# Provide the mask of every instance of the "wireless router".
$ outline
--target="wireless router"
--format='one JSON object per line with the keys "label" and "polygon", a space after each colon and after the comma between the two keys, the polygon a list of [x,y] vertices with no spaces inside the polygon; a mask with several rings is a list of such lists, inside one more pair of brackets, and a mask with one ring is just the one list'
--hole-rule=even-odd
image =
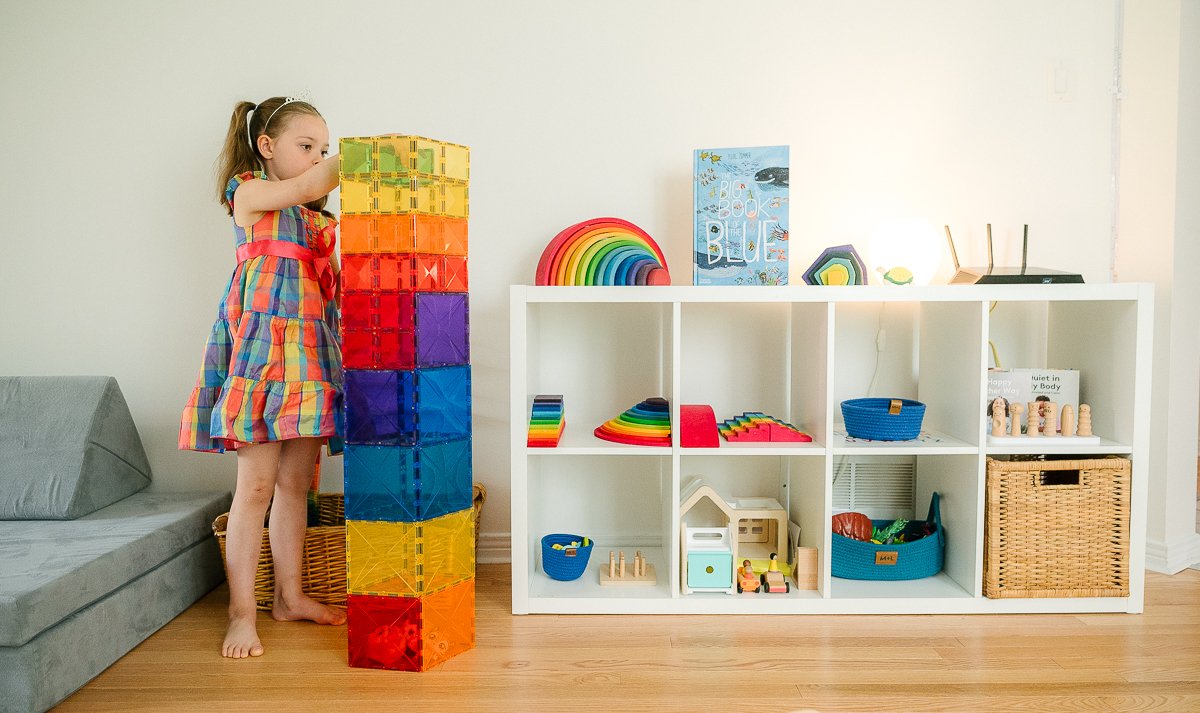
{"label": "wireless router", "polygon": [[987,224],[988,267],[984,268],[964,267],[960,266],[955,247],[948,225],[944,226],[954,265],[956,272],[949,284],[1037,284],[1082,283],[1085,282],[1080,274],[1027,266],[1028,232],[1028,225],[1024,225],[1024,234],[1022,252],[1022,259],[1020,267],[993,267],[993,248],[991,224]]}

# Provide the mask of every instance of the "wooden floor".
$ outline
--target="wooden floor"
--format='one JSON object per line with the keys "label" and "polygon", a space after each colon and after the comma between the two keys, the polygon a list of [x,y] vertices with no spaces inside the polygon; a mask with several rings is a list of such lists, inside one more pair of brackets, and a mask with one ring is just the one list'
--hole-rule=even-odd
{"label": "wooden floor", "polygon": [[423,674],[351,669],[346,666],[344,630],[303,623],[279,624],[260,614],[260,632],[268,653],[260,659],[233,661],[219,658],[227,590],[218,588],[70,698],[58,710],[104,711],[357,710],[456,711],[834,711],[1200,711],[1200,571],[1188,570],[1174,576],[1147,573],[1145,614],[912,616],[511,616],[508,565],[481,565],[477,582],[477,648]]}

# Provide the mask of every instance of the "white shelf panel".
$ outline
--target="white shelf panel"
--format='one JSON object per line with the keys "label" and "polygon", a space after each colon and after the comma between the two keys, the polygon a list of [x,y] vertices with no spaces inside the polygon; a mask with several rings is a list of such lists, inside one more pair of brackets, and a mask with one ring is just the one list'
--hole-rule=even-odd
{"label": "white shelf panel", "polygon": [[831,580],[832,598],[840,600],[859,599],[926,599],[971,598],[971,594],[965,590],[945,573],[944,571],[934,576],[910,580],[886,581],[846,579],[835,577]]}
{"label": "white shelf panel", "polygon": [[573,429],[568,423],[557,447],[526,447],[527,455],[534,456],[600,455],[670,456],[673,450],[668,446],[642,446],[617,443],[598,438],[590,430],[586,431],[581,427]]}
{"label": "white shelf panel", "polygon": [[703,456],[825,456],[826,446],[818,442],[800,443],[722,442],[718,448],[680,448],[679,453],[684,456],[692,455]]}
{"label": "white shelf panel", "polygon": [[1032,438],[1022,437],[1019,441],[1015,439],[1007,443],[1003,441],[989,442],[985,452],[989,455],[1102,455],[1115,454],[1126,455],[1132,453],[1132,446],[1103,438],[1095,442],[1079,442],[1071,438],[1050,437]]}
{"label": "white shelf panel", "polygon": [[1090,284],[1025,285],[941,285],[900,287],[887,285],[841,286],[676,286],[615,287],[601,286],[584,287],[570,286],[513,286],[512,290],[522,290],[528,303],[589,303],[748,302],[902,302],[1067,301],[1135,301],[1143,294],[1152,294],[1152,287],[1137,283],[1094,283]]}
{"label": "white shelf panel", "polygon": [[838,455],[870,455],[875,456],[894,455],[974,455],[980,452],[979,447],[943,433],[932,431],[922,431],[920,439],[907,441],[868,441],[849,438],[843,428],[835,427],[832,442],[833,454]]}

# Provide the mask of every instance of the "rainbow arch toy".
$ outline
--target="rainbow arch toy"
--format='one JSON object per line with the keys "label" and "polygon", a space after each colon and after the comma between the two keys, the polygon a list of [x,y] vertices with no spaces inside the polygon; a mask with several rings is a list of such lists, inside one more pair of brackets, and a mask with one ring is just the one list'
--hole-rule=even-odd
{"label": "rainbow arch toy", "polygon": [[619,416],[606,422],[594,430],[594,435],[601,439],[624,444],[652,446],[671,446],[669,402],[661,397],[651,397],[628,409]]}
{"label": "rainbow arch toy", "polygon": [[664,255],[655,241],[644,230],[625,220],[609,217],[601,217],[575,224],[563,230],[552,239],[543,252],[537,268],[535,285],[591,286],[596,285],[670,285],[670,277]]}

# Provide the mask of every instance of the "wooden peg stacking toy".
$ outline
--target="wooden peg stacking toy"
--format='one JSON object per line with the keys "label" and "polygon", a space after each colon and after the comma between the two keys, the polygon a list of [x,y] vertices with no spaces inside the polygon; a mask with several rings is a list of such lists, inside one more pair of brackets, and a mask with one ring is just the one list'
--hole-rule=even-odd
{"label": "wooden peg stacking toy", "polygon": [[1053,402],[1044,402],[1045,412],[1043,432],[1045,436],[1058,436],[1057,423],[1057,405]]}
{"label": "wooden peg stacking toy", "polygon": [[1025,410],[1020,402],[1014,402],[1010,407],[1011,418],[1010,433],[1011,436],[1021,436],[1021,416]]}
{"label": "wooden peg stacking toy", "polygon": [[1074,409],[1070,403],[1063,406],[1060,424],[1061,436],[1075,436],[1075,427],[1076,429]]}
{"label": "wooden peg stacking toy", "polygon": [[654,566],[648,564],[641,550],[636,551],[633,559],[631,568],[627,568],[626,554],[623,550],[618,553],[610,552],[607,566],[601,565],[599,572],[599,579],[602,586],[622,585],[633,586],[653,586],[657,584]]}
{"label": "wooden peg stacking toy", "polygon": [[996,398],[991,404],[992,428],[991,435],[996,436],[1001,436],[1005,435],[1005,415],[1004,400],[1001,398]]}
{"label": "wooden peg stacking toy", "polygon": [[346,424],[345,487],[348,663],[352,666],[422,672],[475,646],[475,541],[471,462],[471,423],[467,263],[469,148],[410,135],[343,138],[339,145],[342,253],[344,403]]}
{"label": "wooden peg stacking toy", "polygon": [[1077,436],[1093,436],[1091,414],[1091,407],[1087,404],[1081,404],[1079,408],[1079,418]]}
{"label": "wooden peg stacking toy", "polygon": [[1039,415],[1040,406],[1038,402],[1028,402],[1027,422],[1026,435],[1031,436],[1041,436],[1041,425]]}

